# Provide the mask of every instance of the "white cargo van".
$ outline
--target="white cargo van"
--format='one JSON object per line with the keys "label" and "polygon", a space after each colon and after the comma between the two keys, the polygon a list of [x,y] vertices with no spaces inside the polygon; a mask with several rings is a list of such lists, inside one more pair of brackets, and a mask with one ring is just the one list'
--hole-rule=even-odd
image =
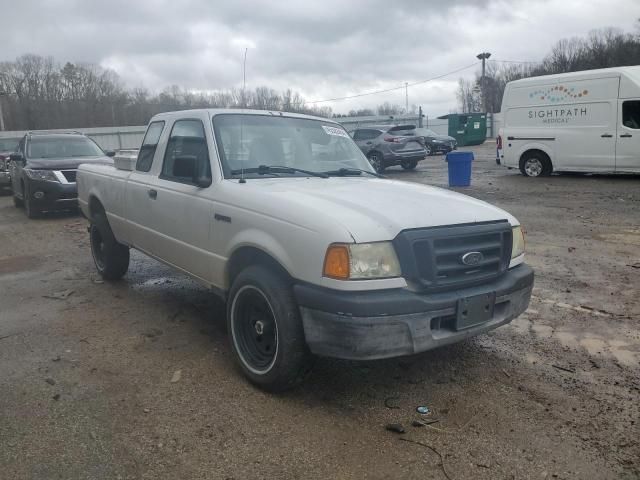
{"label": "white cargo van", "polygon": [[510,168],[519,168],[523,175],[532,177],[550,174],[554,172],[595,172],[640,173],[640,66],[633,66],[585,71],[523,79],[507,83],[502,104],[503,127],[499,131],[497,155],[497,163]]}

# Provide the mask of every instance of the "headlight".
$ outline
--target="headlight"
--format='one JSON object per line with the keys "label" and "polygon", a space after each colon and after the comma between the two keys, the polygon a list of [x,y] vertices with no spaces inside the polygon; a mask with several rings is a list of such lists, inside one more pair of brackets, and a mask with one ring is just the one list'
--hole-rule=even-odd
{"label": "headlight", "polygon": [[50,181],[57,182],[59,181],[55,175],[52,170],[34,170],[25,168],[23,170],[27,177],[34,180]]}
{"label": "headlight", "polygon": [[521,226],[517,226],[512,228],[512,251],[511,258],[513,259],[523,254],[525,250],[525,244],[524,231]]}
{"label": "headlight", "polygon": [[330,278],[346,280],[376,279],[397,277],[401,275],[400,266],[395,251],[391,242],[374,242],[376,243],[353,244],[331,244],[327,250],[323,271],[323,275]]}
{"label": "headlight", "polygon": [[436,143],[443,143],[443,141],[441,140],[434,139],[433,142]]}

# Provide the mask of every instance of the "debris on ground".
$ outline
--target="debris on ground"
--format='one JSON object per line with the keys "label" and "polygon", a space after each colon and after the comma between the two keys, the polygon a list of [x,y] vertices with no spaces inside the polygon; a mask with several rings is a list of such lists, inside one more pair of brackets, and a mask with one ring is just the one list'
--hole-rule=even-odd
{"label": "debris on ground", "polygon": [[176,370],[173,374],[173,375],[170,381],[172,382],[170,383],[177,383],[181,378],[181,370]]}
{"label": "debris on ground", "polygon": [[63,290],[65,291],[56,292],[49,294],[43,295],[44,298],[57,299],[62,300],[66,299],[75,292],[73,291],[75,290]]}
{"label": "debris on ground", "polygon": [[45,382],[52,386],[56,384],[55,380],[52,378],[47,378],[46,377]]}
{"label": "debris on ground", "polygon": [[395,396],[393,397],[387,397],[384,401],[385,407],[389,408],[390,409],[399,409],[400,407],[391,402],[394,402],[395,400],[399,400],[400,397]]}
{"label": "debris on ground", "polygon": [[396,433],[400,434],[404,434],[406,432],[402,424],[394,423],[390,423],[392,424],[387,424],[385,427],[386,430]]}
{"label": "debris on ground", "polygon": [[430,425],[439,422],[439,420],[437,419],[428,419],[424,420],[413,420],[412,422],[412,426],[415,427],[422,427]]}
{"label": "debris on ground", "polygon": [[56,401],[58,401],[60,399],[61,395],[60,394],[57,394],[53,395],[52,399]]}
{"label": "debris on ground", "polygon": [[427,415],[431,413],[431,410],[426,406],[418,406],[416,409],[417,413],[421,414],[422,415]]}
{"label": "debris on ground", "polygon": [[152,328],[142,333],[142,336],[149,338],[153,338],[161,335],[164,333],[162,329],[156,328]]}
{"label": "debris on ground", "polygon": [[553,367],[560,370],[571,373],[575,373],[575,370],[555,364],[552,364],[552,368]]}
{"label": "debris on ground", "polygon": [[444,474],[447,479],[451,480],[451,479],[446,468],[444,460],[444,456],[434,447],[422,442],[409,439],[405,438],[400,438],[399,440],[408,442],[422,446],[430,450],[439,456],[440,460],[440,465]]}

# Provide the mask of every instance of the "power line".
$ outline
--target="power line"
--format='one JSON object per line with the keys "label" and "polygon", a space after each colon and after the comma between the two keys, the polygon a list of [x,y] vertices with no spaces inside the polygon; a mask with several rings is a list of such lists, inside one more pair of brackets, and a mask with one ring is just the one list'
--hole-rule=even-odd
{"label": "power line", "polygon": [[300,102],[306,104],[315,104],[349,99],[372,95],[389,92],[427,83],[453,74],[466,70],[479,64],[481,62],[474,62],[474,63],[466,66],[428,79],[399,86],[386,89],[340,97],[332,98],[328,99]]}
{"label": "power line", "polygon": [[539,61],[524,61],[504,60],[497,60],[493,59],[495,60],[490,60],[488,61],[499,63],[503,63],[522,64],[540,64],[544,62]]}

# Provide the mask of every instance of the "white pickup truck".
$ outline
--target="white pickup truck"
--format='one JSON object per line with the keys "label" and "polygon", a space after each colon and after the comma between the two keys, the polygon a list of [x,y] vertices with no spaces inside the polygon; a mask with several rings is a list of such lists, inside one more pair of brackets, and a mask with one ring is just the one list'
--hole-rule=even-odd
{"label": "white pickup truck", "polygon": [[137,156],[129,163],[117,158],[115,165],[80,165],[77,177],[80,209],[89,220],[91,248],[97,269],[106,280],[118,280],[128,269],[130,247],[186,273],[226,299],[228,332],[237,362],[250,381],[266,390],[279,391],[295,385],[310,369],[314,355],[351,359],[375,359],[409,355],[456,342],[508,323],[528,307],[533,284],[533,270],[524,263],[524,236],[519,222],[507,212],[475,199],[442,189],[386,179],[377,174],[342,126],[327,119],[280,112],[212,109],[163,113],[152,118]]}

